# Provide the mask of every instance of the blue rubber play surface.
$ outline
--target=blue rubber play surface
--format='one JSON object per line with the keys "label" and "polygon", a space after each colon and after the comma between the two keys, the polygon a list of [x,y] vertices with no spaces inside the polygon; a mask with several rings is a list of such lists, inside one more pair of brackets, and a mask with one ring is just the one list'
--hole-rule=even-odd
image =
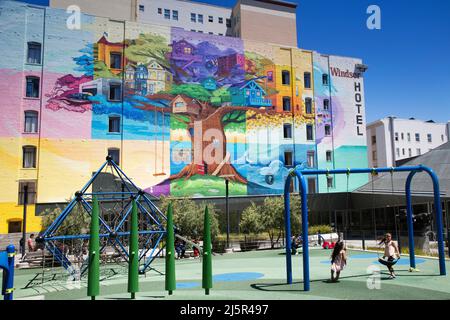
{"label": "blue rubber play surface", "polygon": [[[227,273],[215,275],[213,277],[213,282],[225,282],[244,281],[253,280],[261,278],[265,275],[261,273],[251,272],[241,272],[239,273]],[[201,286],[201,282],[181,282],[176,284],[177,289],[184,289],[193,288]]]}

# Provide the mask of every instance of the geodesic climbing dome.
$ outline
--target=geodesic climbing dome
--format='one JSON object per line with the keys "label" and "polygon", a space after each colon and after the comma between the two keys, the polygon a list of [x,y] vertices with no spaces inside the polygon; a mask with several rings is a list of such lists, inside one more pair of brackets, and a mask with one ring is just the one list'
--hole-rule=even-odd
{"label": "geodesic climbing dome", "polygon": [[105,270],[113,270],[112,273],[116,273],[118,269],[126,270],[128,261],[129,224],[131,219],[132,199],[135,199],[138,206],[139,226],[139,253],[140,271],[144,273],[162,248],[161,241],[165,235],[165,227],[163,223],[166,219],[165,215],[161,212],[151,200],[152,196],[137,187],[115,163],[109,155],[105,162],[82,189],[76,192],[74,197],[61,213],[57,216],[46,230],[36,241],[44,244],[45,248],[52,256],[52,263],[62,266],[75,280],[79,280],[87,273],[89,240],[90,236],[89,229],[93,196],[97,198],[99,205],[100,243],[100,258]]}

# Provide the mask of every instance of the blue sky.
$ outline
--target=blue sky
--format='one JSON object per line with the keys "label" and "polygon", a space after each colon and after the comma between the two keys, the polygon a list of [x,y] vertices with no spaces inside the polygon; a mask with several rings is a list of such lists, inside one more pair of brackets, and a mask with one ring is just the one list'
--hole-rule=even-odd
{"label": "blue sky", "polygon": [[[297,26],[299,47],[318,51],[323,53],[359,57],[370,67],[365,76],[366,106],[367,123],[389,115],[407,118],[412,117],[427,120],[431,119],[441,122],[450,121],[450,0],[347,0],[343,1],[329,0],[290,0],[298,3]],[[381,30],[370,30],[366,28],[367,7],[374,4],[381,8]],[[236,0],[197,0],[201,2],[232,7]]]}

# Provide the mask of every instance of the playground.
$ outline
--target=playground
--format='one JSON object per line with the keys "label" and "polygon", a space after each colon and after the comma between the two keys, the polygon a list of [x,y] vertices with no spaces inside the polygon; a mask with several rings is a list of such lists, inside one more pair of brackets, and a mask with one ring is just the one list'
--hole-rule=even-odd
{"label": "playground", "polygon": [[[139,276],[140,292],[136,293],[136,299],[153,300],[177,299],[182,300],[203,300],[207,299],[236,300],[293,299],[297,300],[310,299],[393,299],[397,300],[408,299],[450,299],[450,278],[439,274],[438,260],[416,257],[416,263],[421,272],[409,272],[409,263],[407,255],[402,257],[395,267],[398,278],[389,281],[387,268],[377,263],[377,253],[350,250],[348,264],[344,270],[339,283],[328,283],[330,268],[330,260],[331,250],[315,248],[310,250],[310,267],[311,289],[308,293],[304,291],[301,275],[302,265],[302,254],[293,256],[293,285],[286,284],[286,276],[284,268],[285,260],[284,250],[267,250],[218,255],[213,256],[213,286],[210,295],[205,295],[202,285],[202,264],[199,259],[184,259],[176,261],[176,289],[171,296],[165,291],[164,266],[164,259],[156,259],[153,264],[153,270]],[[74,300],[79,299],[89,299],[86,294],[86,281],[75,283],[68,281],[56,281],[49,283],[32,285],[30,282],[40,270],[16,270],[14,299]],[[99,300],[106,299],[130,299],[127,289],[127,277],[123,274],[101,281]],[[380,288],[369,289],[367,283],[370,276],[369,266],[380,266],[381,273],[379,282]],[[450,262],[446,260],[446,266],[450,267]]]}
{"label": "playground", "polygon": [[[14,246],[0,253],[4,280],[2,290],[6,300],[19,299],[73,300],[80,299],[189,299],[235,299],[239,300],[292,299],[450,299],[450,281],[446,274],[449,262],[445,255],[441,205],[438,178],[430,168],[422,166],[391,168],[315,170],[292,169],[286,180],[284,199],[284,215],[285,245],[283,249],[218,254],[212,251],[211,218],[207,205],[204,209],[201,238],[201,244],[182,237],[174,222],[174,207],[170,202],[165,213],[155,206],[150,196],[135,185],[108,155],[107,160],[65,208],[36,240],[41,246],[41,267],[14,270]],[[347,175],[347,182],[351,174],[376,173],[407,172],[406,192],[409,254],[386,261],[383,252],[347,250],[347,264],[338,282],[330,282],[330,256],[333,251],[313,242],[308,232],[308,206],[305,176],[338,174]],[[415,173],[427,173],[433,181],[437,234],[438,259],[416,256],[414,242],[413,210],[411,203],[411,183]],[[299,180],[302,212],[291,212],[289,187],[293,177]],[[301,215],[301,245],[297,253],[292,246],[291,214]],[[197,256],[176,261],[179,250],[175,244],[180,239],[193,245],[197,251]],[[106,173],[119,178],[108,184],[109,189],[95,188],[97,179]],[[396,278],[387,272],[386,264],[395,268]],[[339,236],[338,242],[345,245],[345,240]],[[89,228],[81,223],[89,220]]]}

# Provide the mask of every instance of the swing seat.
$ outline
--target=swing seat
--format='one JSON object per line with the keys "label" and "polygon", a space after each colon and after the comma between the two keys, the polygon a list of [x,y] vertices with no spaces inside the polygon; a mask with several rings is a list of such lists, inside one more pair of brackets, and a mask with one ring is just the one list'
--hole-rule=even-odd
{"label": "swing seat", "polygon": [[398,262],[400,258],[395,259],[390,261],[386,259],[380,258],[379,257],[378,261],[380,264],[390,267],[388,266],[392,266],[394,265]]}

